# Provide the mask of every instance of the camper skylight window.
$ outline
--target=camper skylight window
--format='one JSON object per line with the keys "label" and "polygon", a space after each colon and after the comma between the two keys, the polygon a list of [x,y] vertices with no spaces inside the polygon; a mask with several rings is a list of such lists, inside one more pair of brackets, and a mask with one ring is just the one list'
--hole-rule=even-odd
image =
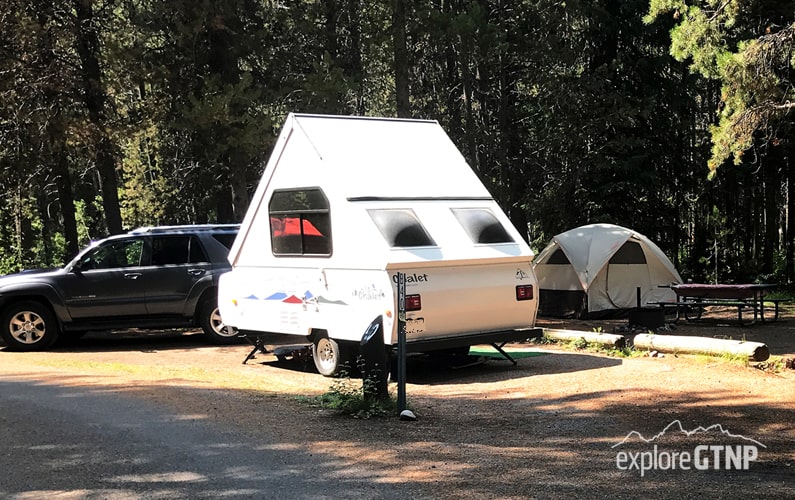
{"label": "camper skylight window", "polygon": [[412,209],[373,209],[367,211],[387,242],[392,247],[409,247],[436,246],[435,242],[425,229],[415,214]]}
{"label": "camper skylight window", "polygon": [[269,204],[269,212],[272,248],[275,256],[313,255],[331,255],[330,218],[328,201],[321,189],[317,188],[281,190],[274,191]]}
{"label": "camper skylight window", "polygon": [[500,243],[512,243],[515,241],[489,209],[451,209],[457,219],[469,236],[473,243],[487,244]]}

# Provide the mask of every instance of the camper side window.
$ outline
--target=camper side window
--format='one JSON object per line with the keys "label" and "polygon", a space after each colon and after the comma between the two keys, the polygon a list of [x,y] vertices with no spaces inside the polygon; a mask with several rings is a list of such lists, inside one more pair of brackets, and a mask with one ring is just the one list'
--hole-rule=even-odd
{"label": "camper side window", "polygon": [[370,216],[375,223],[381,233],[391,247],[406,247],[435,246],[436,244],[411,209],[373,209],[368,211]]}
{"label": "camper side window", "polygon": [[321,255],[326,256],[331,255],[331,230],[328,200],[319,188],[280,190],[274,191],[269,204],[269,212],[272,248],[274,255]]}
{"label": "camper side window", "polygon": [[489,209],[451,209],[451,210],[470,238],[475,243],[485,244],[506,243],[513,243],[514,240],[499,221]]}

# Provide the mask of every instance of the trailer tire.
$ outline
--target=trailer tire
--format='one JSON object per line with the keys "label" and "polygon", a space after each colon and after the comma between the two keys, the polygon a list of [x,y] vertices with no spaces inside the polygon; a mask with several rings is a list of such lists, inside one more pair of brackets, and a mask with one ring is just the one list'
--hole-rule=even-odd
{"label": "trailer tire", "polygon": [[348,367],[347,362],[348,362],[347,349],[334,340],[324,336],[316,339],[312,345],[312,355],[315,366],[318,372],[322,375],[328,377],[339,375],[342,371]]}

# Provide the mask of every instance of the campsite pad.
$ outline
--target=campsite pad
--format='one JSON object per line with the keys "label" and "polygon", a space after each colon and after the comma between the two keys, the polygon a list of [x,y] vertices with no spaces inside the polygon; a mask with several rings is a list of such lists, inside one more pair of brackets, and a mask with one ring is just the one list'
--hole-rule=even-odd
{"label": "campsite pad", "polygon": [[[474,347],[474,346],[469,349],[469,356],[478,356],[499,359],[506,359],[503,355],[492,347],[482,346]],[[521,349],[515,350],[505,350],[512,358],[517,359],[547,355],[550,353]]]}

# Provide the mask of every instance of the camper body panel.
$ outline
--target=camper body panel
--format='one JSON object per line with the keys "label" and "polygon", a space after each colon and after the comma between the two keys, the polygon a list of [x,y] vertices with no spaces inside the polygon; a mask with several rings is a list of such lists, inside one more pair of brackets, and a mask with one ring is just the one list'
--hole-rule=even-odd
{"label": "camper body panel", "polygon": [[[531,266],[526,262],[485,259],[481,261],[445,261],[441,264],[418,266],[414,263],[389,264],[389,270],[369,270],[349,268],[315,268],[296,265],[292,267],[251,267],[242,272],[231,272],[222,276],[219,299],[223,321],[245,332],[271,332],[308,338],[321,333],[333,339],[359,342],[369,323],[380,314],[384,320],[384,344],[397,344],[397,291],[398,271],[405,274],[407,295],[419,295],[422,309],[406,313],[407,343],[444,339],[461,335],[472,335],[525,329],[534,325],[536,317],[536,297],[526,300],[516,300],[516,286],[534,284]],[[519,334],[516,340],[533,337]]]}
{"label": "camper body panel", "polygon": [[314,334],[322,334],[337,340],[360,341],[368,324],[379,315],[385,315],[385,330],[391,331],[391,319],[394,309],[392,289],[387,272],[383,270],[342,269],[305,267],[303,263],[297,263],[293,266],[277,267],[252,267],[238,273],[226,273],[218,302],[224,304],[221,313],[225,321],[246,332],[269,332],[294,335],[308,339]]}
{"label": "camper body panel", "polygon": [[[521,329],[534,325],[536,312],[535,298],[526,300],[517,300],[516,286],[534,284],[530,263],[490,261],[480,262],[452,263],[445,265],[414,267],[407,265],[389,265],[393,283],[397,282],[397,271],[405,274],[407,295],[420,296],[421,310],[406,312],[406,337],[408,343],[420,342],[451,337],[468,333],[472,335]],[[391,343],[397,343],[397,328],[394,328]]]}

